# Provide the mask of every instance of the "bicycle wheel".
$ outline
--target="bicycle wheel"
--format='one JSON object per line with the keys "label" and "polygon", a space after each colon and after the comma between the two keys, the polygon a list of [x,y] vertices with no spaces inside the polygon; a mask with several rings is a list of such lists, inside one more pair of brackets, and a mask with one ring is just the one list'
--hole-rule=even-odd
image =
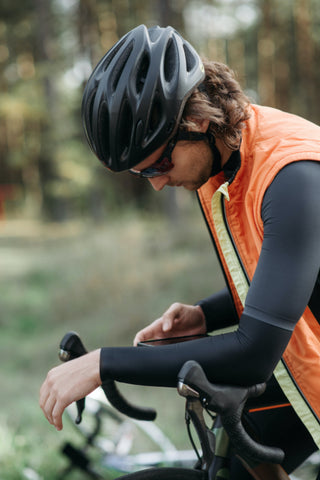
{"label": "bicycle wheel", "polygon": [[192,469],[180,468],[151,468],[153,469],[148,469],[122,476],[120,480],[208,480],[208,472],[204,471]]}
{"label": "bicycle wheel", "polygon": [[79,425],[75,425],[74,420],[76,416],[76,408],[74,404],[67,408],[67,415],[84,439],[87,450],[92,447],[95,453],[99,452],[99,460],[95,459],[105,468],[114,470],[124,473],[135,471],[152,466],[193,466],[197,458],[193,450],[179,451],[157,425],[152,422],[139,421],[129,418],[115,410],[107,401],[102,393],[98,389],[86,398],[86,407],[82,421]]}

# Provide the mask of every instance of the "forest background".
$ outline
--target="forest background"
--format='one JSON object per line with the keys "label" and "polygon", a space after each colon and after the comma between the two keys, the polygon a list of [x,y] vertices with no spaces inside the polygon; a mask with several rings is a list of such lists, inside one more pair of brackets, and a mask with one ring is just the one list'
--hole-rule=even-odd
{"label": "forest background", "polygon": [[[320,5],[318,0],[194,0],[23,0],[1,0],[0,11],[0,369],[1,392],[0,427],[0,477],[6,480],[28,478],[31,472],[43,479],[59,478],[56,472],[65,465],[58,449],[66,433],[56,434],[43,419],[37,403],[38,390],[47,370],[57,362],[57,345],[64,332],[71,329],[80,331],[89,346],[130,344],[135,332],[164,311],[175,299],[192,303],[218,289],[223,283],[210,241],[193,196],[187,192],[171,188],[156,195],[145,181],[135,179],[128,175],[111,175],[98,163],[85,142],[80,117],[81,96],[87,79],[98,60],[122,35],[139,24],[175,26],[204,56],[229,64],[252,101],[290,111],[320,124],[320,103],[318,99],[320,44]],[[142,396],[159,405],[165,430],[172,436],[179,430],[173,424],[181,405],[174,410],[175,394],[165,391],[167,403],[147,390]],[[139,390],[129,394],[139,397]]]}

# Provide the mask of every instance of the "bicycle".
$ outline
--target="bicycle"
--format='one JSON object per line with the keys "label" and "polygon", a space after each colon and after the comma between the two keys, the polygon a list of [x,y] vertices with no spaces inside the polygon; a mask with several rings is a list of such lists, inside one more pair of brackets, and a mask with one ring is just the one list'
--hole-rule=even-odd
{"label": "bicycle", "polygon": [[[124,475],[118,465],[114,472],[118,472],[124,480],[174,479],[207,480],[220,480],[228,478],[231,454],[235,452],[255,480],[289,480],[289,476],[284,471],[280,465],[284,455],[280,449],[259,444],[247,432],[243,425],[242,413],[248,399],[261,395],[266,385],[262,384],[247,388],[217,385],[209,383],[200,365],[190,360],[181,369],[178,377],[178,393],[186,399],[185,411],[189,436],[196,455],[193,459],[187,451],[187,459],[182,459],[178,467],[171,458],[163,456],[162,461],[150,461],[146,456],[143,462],[138,461],[138,456],[131,456],[130,473]],[[153,421],[157,413],[152,409],[140,408],[128,403],[119,391],[114,381],[109,381],[101,386],[111,405],[104,405],[102,411],[108,412],[108,416],[114,416],[122,425],[123,419],[122,414],[138,421]],[[66,361],[84,354],[86,350],[77,334],[70,332],[61,340],[59,359]],[[77,451],[69,453],[69,457],[78,467],[83,469],[94,478],[105,478],[92,469],[82,450],[79,460]],[[91,434],[85,435],[89,445],[97,445],[96,438],[102,423],[98,414],[99,420]],[[80,424],[85,404],[85,398],[77,402],[78,415],[75,423]],[[197,449],[190,433],[190,424],[193,425],[200,443],[201,455]],[[203,414],[204,410],[208,412],[213,424],[208,428]],[[105,461],[109,462],[109,473],[112,466],[112,457],[108,454]],[[175,450],[169,440],[168,452]],[[120,413],[110,413],[113,407]],[[90,396],[86,399],[90,409]],[[170,466],[160,466],[164,463]],[[105,443],[103,447],[106,452]],[[161,441],[157,444],[161,446]]]}

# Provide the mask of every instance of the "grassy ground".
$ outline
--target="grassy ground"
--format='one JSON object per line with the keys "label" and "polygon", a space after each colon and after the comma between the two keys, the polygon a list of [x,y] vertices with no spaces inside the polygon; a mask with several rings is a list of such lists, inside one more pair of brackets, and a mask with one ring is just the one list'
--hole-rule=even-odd
{"label": "grassy ground", "polygon": [[[38,390],[47,372],[57,361],[58,342],[67,330],[79,331],[89,350],[102,345],[130,345],[136,331],[158,317],[174,300],[192,303],[218,289],[224,284],[202,217],[192,206],[187,218],[171,223],[158,217],[152,218],[131,213],[98,227],[86,222],[57,225],[43,225],[29,222],[13,221],[0,224],[0,379],[1,385],[0,432],[0,480],[64,480],[61,474],[67,463],[60,453],[61,446],[68,440],[79,443],[79,438],[71,424],[66,421],[64,430],[58,433],[46,422],[38,405]],[[121,385],[121,389],[136,403],[155,407],[158,412],[158,423],[179,448],[189,448],[183,417],[183,400],[179,398],[174,389],[155,389]],[[313,480],[317,474],[299,471],[295,478]],[[86,477],[78,472],[65,480],[85,480]]]}
{"label": "grassy ground", "polygon": [[[48,370],[57,363],[58,342],[67,330],[75,330],[80,333],[89,349],[104,345],[130,345],[135,332],[158,316],[174,301],[193,302],[219,288],[222,280],[207,232],[200,215],[191,212],[191,218],[172,224],[158,218],[143,218],[133,213],[98,227],[84,222],[65,225],[43,225],[27,222],[7,222],[0,225],[0,324],[1,328],[0,351],[1,406],[0,413],[0,480],[32,479],[32,470],[36,471],[40,478],[47,480],[60,478],[59,473],[66,464],[59,451],[61,444],[74,435],[72,427],[67,424],[62,432],[58,433],[45,421],[38,406],[38,390]],[[126,387],[130,397],[141,403],[155,405],[159,411],[158,422],[180,447],[185,445],[183,405],[174,390]]]}

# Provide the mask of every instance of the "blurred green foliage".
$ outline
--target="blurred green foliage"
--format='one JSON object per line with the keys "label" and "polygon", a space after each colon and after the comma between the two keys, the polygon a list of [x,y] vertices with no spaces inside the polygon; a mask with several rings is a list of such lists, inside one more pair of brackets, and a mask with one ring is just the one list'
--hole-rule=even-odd
{"label": "blurred green foliage", "polygon": [[[0,344],[1,409],[0,414],[0,479],[15,480],[25,479],[24,469],[29,468],[39,473],[41,479],[54,480],[65,464],[58,451],[63,439],[73,434],[68,426],[58,435],[45,421],[38,406],[38,390],[49,368],[57,363],[58,342],[67,330],[78,330],[90,349],[103,345],[129,345],[137,330],[161,314],[174,301],[194,302],[218,289],[223,282],[204,224],[189,194],[178,189],[154,195],[147,183],[126,175],[110,175],[96,160],[84,141],[80,117],[81,98],[84,85],[93,67],[106,50],[123,34],[140,23],[165,25],[170,24],[180,30],[203,55],[229,64],[235,71],[242,85],[254,101],[292,111],[320,124],[320,105],[317,99],[320,72],[318,60],[320,52],[320,5],[318,0],[173,0],[27,0],[21,1],[1,0],[0,15]],[[158,407],[161,426],[181,446],[185,440],[181,402],[175,406],[176,393],[137,389],[129,395]],[[38,220],[51,220],[46,226]]]}
{"label": "blurred green foliage", "polygon": [[[47,423],[38,405],[38,392],[48,370],[58,363],[58,343],[68,330],[77,330],[90,350],[102,346],[131,345],[136,332],[158,316],[174,301],[194,302],[224,284],[204,223],[191,201],[187,222],[181,221],[174,227],[159,216],[138,216],[133,212],[98,227],[91,222],[85,222],[44,225],[27,222],[9,222],[0,232],[0,313],[0,371],[1,393],[0,428],[0,478],[7,480],[22,480],[24,467],[34,469],[43,480],[56,480],[67,463],[59,452],[63,443],[73,438],[77,445],[80,439],[74,436],[72,426],[66,422],[65,429],[59,434]],[[183,402],[173,389],[155,389],[120,385],[121,391],[126,387],[131,401],[158,408],[158,422],[174,442],[181,446],[188,446],[183,417]]]}
{"label": "blurred green foliage", "polygon": [[227,63],[235,70],[242,85],[254,101],[298,113],[316,122],[320,122],[320,104],[316,101],[320,74],[318,62],[320,51],[320,5],[318,0],[287,0],[280,2],[273,0],[151,0],[147,2],[139,0],[28,0],[20,3],[2,0],[0,8],[0,207],[5,204],[7,215],[63,221],[82,216],[90,216],[99,221],[112,211],[125,208],[128,203],[141,207],[150,201],[150,191],[145,182],[137,182],[125,175],[112,175],[103,170],[85,144],[80,119],[81,97],[84,85],[94,65],[121,35],[140,23],[165,25],[171,24],[183,33],[203,55]]}

